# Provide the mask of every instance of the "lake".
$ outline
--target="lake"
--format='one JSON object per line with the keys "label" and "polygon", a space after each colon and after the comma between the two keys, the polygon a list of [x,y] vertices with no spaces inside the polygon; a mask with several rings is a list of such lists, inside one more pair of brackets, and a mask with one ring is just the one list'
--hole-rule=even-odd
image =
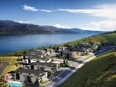
{"label": "lake", "polygon": [[40,35],[21,35],[15,36],[17,35],[0,36],[0,54],[4,54],[6,53],[15,51],[25,49],[35,48],[39,47],[52,45],[55,44],[59,44],[71,41],[80,39],[86,37],[93,35],[96,35],[94,34],[42,34]]}

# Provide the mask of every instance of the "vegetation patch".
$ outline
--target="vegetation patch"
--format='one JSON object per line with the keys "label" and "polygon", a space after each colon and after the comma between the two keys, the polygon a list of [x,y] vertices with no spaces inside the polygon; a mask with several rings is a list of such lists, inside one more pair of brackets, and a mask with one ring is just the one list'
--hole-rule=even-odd
{"label": "vegetation patch", "polygon": [[5,62],[12,63],[17,62],[18,57],[14,56],[8,56],[4,57],[5,56],[1,57],[0,58],[0,62]]}
{"label": "vegetation patch", "polygon": [[75,58],[75,60],[81,60],[82,58],[83,57],[79,57]]}
{"label": "vegetation patch", "polygon": [[43,86],[50,82],[50,80],[48,80],[46,81],[38,83],[41,85],[39,86]]}
{"label": "vegetation patch", "polygon": [[34,84],[26,84],[22,87],[36,87],[36,85]]}
{"label": "vegetation patch", "polygon": [[114,32],[115,33],[110,33],[98,35],[85,38],[84,38],[80,40],[76,40],[71,42],[66,42],[68,43],[61,44],[61,46],[68,45],[77,45],[78,42],[82,43],[95,42],[99,43],[106,42],[115,42],[116,44],[116,33]]}
{"label": "vegetation patch", "polygon": [[38,86],[35,84],[26,84],[22,87],[36,87],[43,86],[50,82],[50,80],[46,80],[48,81],[40,82],[38,85]]}

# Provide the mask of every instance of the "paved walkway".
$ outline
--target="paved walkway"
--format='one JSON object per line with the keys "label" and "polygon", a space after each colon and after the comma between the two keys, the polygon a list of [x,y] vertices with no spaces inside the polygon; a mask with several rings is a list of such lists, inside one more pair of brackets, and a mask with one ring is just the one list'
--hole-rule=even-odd
{"label": "paved walkway", "polygon": [[9,64],[8,62],[6,62],[2,63],[2,65],[0,67],[0,78],[1,76],[1,75],[5,69]]}

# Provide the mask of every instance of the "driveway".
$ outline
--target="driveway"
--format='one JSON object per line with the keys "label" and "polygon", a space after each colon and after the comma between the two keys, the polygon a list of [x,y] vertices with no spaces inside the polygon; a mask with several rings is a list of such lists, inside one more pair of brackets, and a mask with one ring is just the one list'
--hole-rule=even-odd
{"label": "driveway", "polygon": [[63,78],[72,71],[68,70],[65,70],[65,71],[52,81],[44,86],[45,87],[51,87],[57,83],[57,82]]}

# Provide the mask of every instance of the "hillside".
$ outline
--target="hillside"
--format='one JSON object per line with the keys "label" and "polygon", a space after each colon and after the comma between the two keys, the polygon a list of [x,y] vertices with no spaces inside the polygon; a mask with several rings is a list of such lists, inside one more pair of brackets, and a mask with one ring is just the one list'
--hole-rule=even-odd
{"label": "hillside", "polygon": [[77,71],[67,80],[62,84],[58,87],[116,87],[116,49],[115,51],[101,56],[87,63],[81,68]]}
{"label": "hillside", "polygon": [[83,39],[70,42],[65,43],[62,45],[70,44],[71,45],[75,45],[79,42],[86,42],[84,43],[89,42],[116,42],[116,31],[112,32],[111,32],[98,35],[94,35],[90,37],[84,38]]}
{"label": "hillside", "polygon": [[86,33],[99,34],[103,32],[98,31],[93,31],[83,30],[76,28],[70,29],[58,28],[51,26],[42,26],[31,24],[25,24],[12,21],[6,20],[0,20],[0,35],[10,35],[8,34],[13,35],[18,35],[33,34],[63,34],[61,33],[66,34],[73,34],[84,33],[82,34]]}

